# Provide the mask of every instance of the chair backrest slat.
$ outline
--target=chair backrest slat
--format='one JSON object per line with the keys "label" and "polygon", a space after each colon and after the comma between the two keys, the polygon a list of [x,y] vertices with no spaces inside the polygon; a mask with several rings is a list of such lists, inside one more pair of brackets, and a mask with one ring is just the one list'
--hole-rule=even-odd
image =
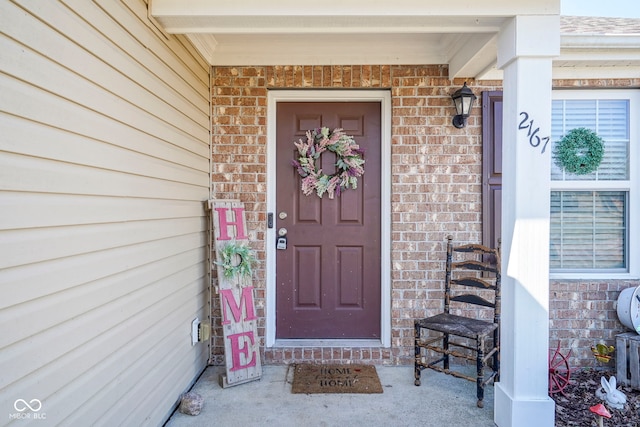
{"label": "chair backrest slat", "polygon": [[466,261],[456,262],[452,263],[451,269],[458,270],[464,269],[469,270],[482,271],[494,273],[498,273],[495,265],[490,264],[483,262],[472,260],[464,260]]}
{"label": "chair backrest slat", "polygon": [[453,248],[454,252],[476,253],[480,254],[489,253],[493,252],[494,250],[490,248],[483,245],[475,244],[467,244],[459,246]]}
{"label": "chair backrest slat", "polygon": [[495,308],[495,304],[490,302],[487,300],[476,295],[470,294],[465,294],[463,295],[459,295],[451,297],[451,301],[465,303],[482,306],[491,308]]}
{"label": "chair backrest slat", "polygon": [[486,280],[474,277],[466,277],[458,279],[451,279],[451,285],[455,284],[458,285],[478,288],[483,289],[495,289],[495,284],[492,283]]}
{"label": "chair backrest slat", "polygon": [[[500,245],[495,249],[477,244],[467,244],[459,246],[453,246],[452,237],[449,235],[447,246],[446,276],[445,281],[445,312],[450,313],[450,303],[469,304],[493,309],[494,321],[498,322],[500,317],[501,293],[500,286],[501,282]],[[478,293],[465,293],[462,289],[476,288]],[[452,291],[453,286],[462,288],[460,290]]]}

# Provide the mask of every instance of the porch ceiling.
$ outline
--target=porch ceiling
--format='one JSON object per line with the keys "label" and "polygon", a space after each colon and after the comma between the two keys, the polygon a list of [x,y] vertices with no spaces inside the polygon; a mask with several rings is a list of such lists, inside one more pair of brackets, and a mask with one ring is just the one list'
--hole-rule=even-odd
{"label": "porch ceiling", "polygon": [[[494,7],[477,7],[470,3],[469,9],[462,12],[459,3],[455,8],[448,2],[430,2],[427,8],[422,1],[387,2],[379,1],[367,2],[364,10],[362,2],[329,0],[319,4],[286,1],[272,2],[244,1],[232,5],[200,0],[178,3],[172,0],[152,0],[150,13],[166,32],[186,34],[211,65],[330,65],[371,64],[450,64],[450,77],[478,77],[496,62],[496,41],[497,33],[509,14],[504,12],[510,9],[504,0],[494,0]],[[554,10],[547,5],[555,1],[547,0],[544,8]]]}
{"label": "porch ceiling", "polygon": [[[502,79],[502,72],[496,69],[498,31],[505,21],[516,14],[559,14],[559,1],[517,2],[502,0],[486,0],[481,7],[474,2],[459,2],[441,1],[405,0],[401,2],[369,1],[365,10],[360,2],[349,0],[325,0],[321,3],[303,3],[292,0],[265,2],[261,0],[238,0],[232,3],[207,0],[150,0],[149,15],[168,33],[185,34],[211,65],[249,66],[254,65],[338,65],[361,64],[449,64],[449,78]],[[638,36],[602,34],[563,34],[561,56],[554,61],[554,76],[599,77],[632,74],[640,69],[640,53],[637,47]],[[563,18],[563,26],[575,31],[576,23]],[[602,28],[602,22],[595,22],[597,28]],[[633,24],[624,28],[636,29]],[[583,18],[577,26],[584,25]]]}

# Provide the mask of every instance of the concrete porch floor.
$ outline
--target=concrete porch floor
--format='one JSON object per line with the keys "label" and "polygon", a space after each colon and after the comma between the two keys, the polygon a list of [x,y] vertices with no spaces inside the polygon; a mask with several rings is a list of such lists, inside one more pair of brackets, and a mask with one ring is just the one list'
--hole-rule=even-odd
{"label": "concrete porch floor", "polygon": [[375,366],[383,388],[383,394],[292,394],[293,367],[281,366],[263,366],[262,379],[224,389],[219,386],[218,377],[225,367],[207,367],[192,389],[205,399],[202,412],[197,416],[189,416],[176,411],[167,423],[166,427],[208,427],[212,426],[231,427],[275,426],[282,427],[349,426],[419,426],[442,427],[494,427],[493,414],[494,391],[492,384],[485,388],[485,408],[476,408],[475,383],[429,370],[422,371],[422,386],[416,387],[413,380],[413,366]]}

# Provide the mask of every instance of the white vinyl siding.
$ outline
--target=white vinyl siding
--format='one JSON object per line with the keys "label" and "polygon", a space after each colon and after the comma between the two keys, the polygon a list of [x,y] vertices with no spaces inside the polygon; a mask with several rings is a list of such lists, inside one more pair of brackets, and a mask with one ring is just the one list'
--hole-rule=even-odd
{"label": "white vinyl siding", "polygon": [[552,140],[555,144],[571,129],[582,127],[596,132],[604,141],[604,156],[601,165],[595,172],[584,175],[575,175],[566,172],[553,160],[551,170],[551,206],[550,267],[553,274],[569,278],[605,276],[628,277],[636,275],[638,267],[636,259],[639,248],[637,242],[638,231],[635,225],[639,218],[637,195],[640,188],[638,181],[638,156],[640,136],[637,123],[633,118],[638,107],[638,90],[590,90],[586,91],[554,91],[554,99],[552,107]]}
{"label": "white vinyl siding", "polygon": [[165,35],[148,20],[145,0],[47,1],[18,0],[0,2],[0,273],[0,410],[4,423],[10,422],[16,399],[39,399],[48,425],[163,425],[183,393],[205,367],[210,353],[206,343],[191,346],[191,321],[196,317],[208,320],[207,220],[203,206],[210,193],[210,144],[209,67],[184,37]]}

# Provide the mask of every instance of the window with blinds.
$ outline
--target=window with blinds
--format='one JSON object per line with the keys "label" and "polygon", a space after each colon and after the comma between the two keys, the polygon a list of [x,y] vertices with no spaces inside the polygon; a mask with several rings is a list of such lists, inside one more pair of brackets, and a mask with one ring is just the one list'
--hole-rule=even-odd
{"label": "window with blinds", "polygon": [[551,213],[550,268],[577,270],[592,269],[626,269],[626,221],[627,193],[623,191],[551,191]]}
{"label": "window with blinds", "polygon": [[550,255],[550,267],[552,271],[571,272],[597,271],[606,272],[628,272],[629,250],[629,200],[631,188],[630,175],[630,99],[554,99],[552,106],[552,140],[555,145],[571,129],[581,127],[595,131],[604,141],[605,154],[601,165],[595,172],[585,175],[575,175],[566,172],[552,160],[551,170]]}
{"label": "window with blinds", "polygon": [[629,180],[629,100],[554,100],[552,106],[552,141],[557,142],[573,128],[586,128],[595,132],[604,140],[605,152],[601,165],[595,172],[585,175],[576,175],[564,172],[556,163],[552,162],[551,180],[558,180],[601,181],[608,180]]}

